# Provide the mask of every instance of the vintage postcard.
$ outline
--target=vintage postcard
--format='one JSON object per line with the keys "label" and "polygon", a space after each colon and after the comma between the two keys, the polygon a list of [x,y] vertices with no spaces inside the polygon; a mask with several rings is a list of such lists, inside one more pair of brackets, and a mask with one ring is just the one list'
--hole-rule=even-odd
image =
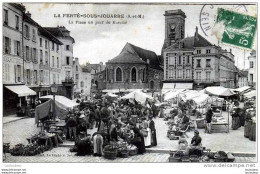
{"label": "vintage postcard", "polygon": [[[186,162],[203,163],[209,167],[240,167],[243,172],[255,172],[257,160],[256,84],[257,80],[257,3],[109,3],[26,3],[2,3],[2,50],[3,122],[2,127],[3,163],[139,163],[172,163],[176,164]],[[2,172],[16,171],[23,173],[25,169],[5,167]]]}

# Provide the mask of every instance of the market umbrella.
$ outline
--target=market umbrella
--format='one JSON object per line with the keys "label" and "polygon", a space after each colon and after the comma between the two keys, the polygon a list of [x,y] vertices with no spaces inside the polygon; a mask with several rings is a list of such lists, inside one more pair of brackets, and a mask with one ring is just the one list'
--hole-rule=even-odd
{"label": "market umbrella", "polygon": [[204,93],[217,96],[224,96],[228,97],[226,96],[231,96],[235,94],[233,91],[228,88],[227,88],[220,86],[215,86],[211,87],[208,87],[204,89]]}
{"label": "market umbrella", "polygon": [[174,98],[183,91],[186,89],[177,89],[179,90],[171,91],[165,94],[164,100],[166,101]]}
{"label": "market umbrella", "polygon": [[114,98],[118,97],[118,95],[112,93],[108,93],[104,96],[108,96]]}
{"label": "market umbrella", "polygon": [[251,88],[250,86],[245,86],[235,89],[232,90],[235,92],[239,92],[240,93],[247,90]]}
{"label": "market umbrella", "polygon": [[251,91],[247,93],[244,94],[244,97],[249,98],[255,97],[256,95],[256,90],[252,90],[254,91]]}
{"label": "market umbrella", "polygon": [[150,99],[153,100],[153,97],[144,93],[140,90],[136,90],[130,93],[125,95],[126,96],[121,97],[121,99],[135,99],[136,101],[142,103],[140,104],[144,104],[146,100],[146,99]]}
{"label": "market umbrella", "polygon": [[[55,100],[56,104],[62,108],[67,108],[72,109],[74,107],[80,105],[74,101],[71,100],[63,96],[57,95],[55,95]],[[43,96],[39,98],[41,99],[53,99],[53,95],[46,95],[48,96]]]}
{"label": "market umbrella", "polygon": [[186,90],[188,91],[184,91],[180,93],[180,97],[185,101],[189,100],[200,95],[201,95],[198,91],[192,90]]}

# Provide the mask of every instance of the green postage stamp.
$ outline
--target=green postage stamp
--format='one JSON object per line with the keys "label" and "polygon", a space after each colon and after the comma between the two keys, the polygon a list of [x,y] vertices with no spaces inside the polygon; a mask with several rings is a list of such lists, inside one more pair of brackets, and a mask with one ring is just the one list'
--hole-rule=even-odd
{"label": "green postage stamp", "polygon": [[231,44],[236,46],[243,47],[249,49],[251,49],[252,45],[253,45],[254,37],[256,30],[257,22],[257,18],[255,17],[242,14],[228,10],[220,8],[219,7],[218,11],[216,23],[223,22],[224,28],[224,30],[221,41],[224,43]]}

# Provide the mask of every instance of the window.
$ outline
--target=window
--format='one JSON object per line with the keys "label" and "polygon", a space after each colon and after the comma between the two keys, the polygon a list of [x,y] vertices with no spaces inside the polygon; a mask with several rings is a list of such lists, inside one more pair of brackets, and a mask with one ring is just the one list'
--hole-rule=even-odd
{"label": "window", "polygon": [[178,64],[182,64],[182,60],[180,55],[179,57],[178,62]]}
{"label": "window", "polygon": [[34,84],[38,84],[37,74],[37,70],[34,70]]}
{"label": "window", "polygon": [[35,29],[33,29],[32,32],[33,33],[32,40],[35,41],[36,41],[36,36]]}
{"label": "window", "polygon": [[76,64],[76,71],[78,71],[78,66]]}
{"label": "window", "polygon": [[10,54],[11,52],[11,42],[10,38],[6,37],[4,37],[4,53],[6,54]]}
{"label": "window", "polygon": [[75,74],[77,75],[75,77],[77,81],[79,78],[79,74]]}
{"label": "window", "polygon": [[178,72],[178,78],[182,78],[182,70],[179,69]]}
{"label": "window", "polygon": [[59,49],[59,45],[57,44],[56,50],[58,53]]}
{"label": "window", "polygon": [[57,68],[59,68],[59,57],[57,57]]}
{"label": "window", "polygon": [[211,60],[210,59],[206,59],[206,67],[211,67],[210,62]]}
{"label": "window", "polygon": [[70,45],[66,45],[66,50],[70,51],[68,50],[70,50]]}
{"label": "window", "polygon": [[190,64],[190,56],[187,56],[187,64]]}
{"label": "window", "polygon": [[40,80],[42,84],[43,82],[43,70],[40,70]]}
{"label": "window", "polygon": [[253,74],[250,74],[250,82],[253,82]]}
{"label": "window", "polygon": [[197,54],[201,54],[201,50],[197,50]]}
{"label": "window", "polygon": [[10,74],[9,69],[10,71],[9,66],[10,68],[9,64],[5,64],[5,81],[10,81]]}
{"label": "window", "polygon": [[207,54],[210,54],[211,52],[210,48],[209,50],[208,48],[206,51]]}
{"label": "window", "polygon": [[55,64],[54,55],[53,57],[52,55],[52,65],[54,68]]}
{"label": "window", "polygon": [[48,63],[48,53],[49,52],[45,51],[45,60],[46,66]]}
{"label": "window", "polygon": [[21,78],[22,76],[21,71],[22,73],[21,69],[22,71],[21,66],[22,65],[17,65],[17,66],[16,70],[17,82],[21,82]]}
{"label": "window", "polygon": [[201,67],[201,60],[199,59],[197,59],[197,63],[196,67],[199,68]]}
{"label": "window", "polygon": [[40,63],[43,63],[43,52],[44,51],[40,50]]}
{"label": "window", "polygon": [[15,15],[15,27],[18,31],[19,29],[19,16]]}
{"label": "window", "polygon": [[34,62],[38,62],[36,55],[36,51],[37,53],[36,48],[33,48],[33,60]]}
{"label": "window", "polygon": [[69,78],[70,76],[70,71],[66,71],[66,78]]}
{"label": "window", "polygon": [[56,83],[56,74],[53,74],[53,83]]}
{"label": "window", "polygon": [[26,60],[29,61],[29,48],[30,47],[26,46]]}
{"label": "window", "polygon": [[135,66],[133,69],[132,67],[131,74],[131,80],[132,82],[136,82],[137,80],[137,72]]}
{"label": "window", "polygon": [[8,10],[4,9],[4,24],[7,25],[8,25]]}
{"label": "window", "polygon": [[84,83],[85,82],[81,81],[81,87],[84,87]]}
{"label": "window", "polygon": [[54,44],[56,43],[52,42],[52,50],[54,50],[55,46]]}
{"label": "window", "polygon": [[190,70],[188,68],[186,71],[186,78],[190,78]]}
{"label": "window", "polygon": [[60,82],[59,78],[59,74],[57,74],[57,81],[58,85]]}
{"label": "window", "polygon": [[42,47],[42,38],[40,38],[40,47]]}
{"label": "window", "polygon": [[174,74],[174,70],[172,69],[173,68],[169,69],[169,78],[173,78]]}
{"label": "window", "polygon": [[28,69],[26,71],[27,83],[29,86],[30,82],[30,69]]}
{"label": "window", "polygon": [[201,72],[196,72],[196,80],[201,80]]}
{"label": "window", "polygon": [[25,25],[25,37],[29,39],[30,38],[29,27],[28,25]]}
{"label": "window", "polygon": [[254,68],[254,62],[252,61],[250,61],[250,68]]}
{"label": "window", "polygon": [[45,49],[48,49],[48,42],[49,41],[45,40]]}
{"label": "window", "polygon": [[67,65],[70,65],[70,57],[66,57],[66,61]]}
{"label": "window", "polygon": [[210,81],[210,72],[206,72],[206,81]]}
{"label": "window", "polygon": [[116,81],[118,82],[122,82],[123,80],[122,72],[121,68],[118,67],[116,70]]}

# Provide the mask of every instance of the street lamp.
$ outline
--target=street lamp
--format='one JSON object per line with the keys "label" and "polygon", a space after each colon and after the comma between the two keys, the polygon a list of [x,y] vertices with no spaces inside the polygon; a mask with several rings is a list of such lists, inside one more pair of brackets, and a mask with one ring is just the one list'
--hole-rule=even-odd
{"label": "street lamp", "polygon": [[55,114],[55,95],[57,92],[58,88],[56,84],[55,85],[55,81],[54,84],[51,85],[51,91],[53,94],[53,119],[55,120],[56,115]]}

